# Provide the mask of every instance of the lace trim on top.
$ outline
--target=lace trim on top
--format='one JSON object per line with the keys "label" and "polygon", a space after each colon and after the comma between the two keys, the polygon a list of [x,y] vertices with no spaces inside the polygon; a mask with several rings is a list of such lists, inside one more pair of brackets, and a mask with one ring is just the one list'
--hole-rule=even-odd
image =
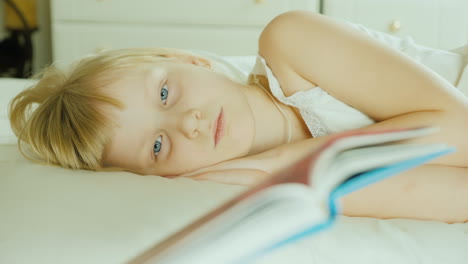
{"label": "lace trim on top", "polygon": [[[308,108],[302,107],[305,105],[309,105],[317,100],[317,96],[322,97],[319,92],[325,92],[317,86],[311,90],[297,92],[292,95],[288,97],[285,96],[277,79],[274,75],[271,70],[267,65],[263,57],[262,58],[259,54],[258,57],[261,61],[265,67],[261,67],[266,71],[262,74],[266,74],[268,81],[270,85],[270,89],[273,94],[277,99],[286,104],[290,105],[299,109],[300,113],[313,137],[318,137],[330,134],[330,132],[319,117],[313,111]],[[254,71],[253,74],[257,74]]]}

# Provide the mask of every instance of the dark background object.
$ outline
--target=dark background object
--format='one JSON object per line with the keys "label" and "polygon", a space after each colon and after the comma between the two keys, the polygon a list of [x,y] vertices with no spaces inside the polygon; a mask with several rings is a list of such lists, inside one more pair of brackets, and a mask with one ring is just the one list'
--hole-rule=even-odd
{"label": "dark background object", "polygon": [[[5,77],[26,78],[30,77],[32,73],[33,56],[32,33],[38,29],[34,22],[28,23],[23,11],[13,0],[3,0],[12,11],[19,21],[7,21],[7,28],[9,35],[4,39],[0,41],[0,77]],[[34,3],[34,1],[29,0],[28,4]],[[35,12],[35,4],[33,8]]]}

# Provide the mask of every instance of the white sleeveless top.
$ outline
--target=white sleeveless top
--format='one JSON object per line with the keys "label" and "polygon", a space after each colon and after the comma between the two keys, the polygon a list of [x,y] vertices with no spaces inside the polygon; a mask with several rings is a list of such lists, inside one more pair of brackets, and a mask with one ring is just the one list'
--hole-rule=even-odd
{"label": "white sleeveless top", "polygon": [[280,102],[297,108],[311,133],[313,137],[317,137],[339,132],[358,128],[369,125],[375,122],[364,114],[356,109],[338,100],[319,87],[297,92],[290,96],[285,96],[279,83],[270,68],[266,63],[263,57],[257,55],[256,62],[251,74],[261,75],[265,75],[268,80],[270,89],[272,93]]}

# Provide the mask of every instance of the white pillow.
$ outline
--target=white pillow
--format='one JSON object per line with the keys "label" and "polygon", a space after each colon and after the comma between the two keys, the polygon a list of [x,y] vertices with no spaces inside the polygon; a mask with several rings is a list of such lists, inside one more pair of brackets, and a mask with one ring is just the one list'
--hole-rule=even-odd
{"label": "white pillow", "polygon": [[8,105],[11,99],[15,96],[22,90],[30,86],[36,82],[33,80],[22,79],[8,78],[0,78],[0,144],[13,144],[17,142],[17,140],[12,131],[11,128],[8,117]]}
{"label": "white pillow", "polygon": [[461,55],[464,56],[464,67],[463,67],[459,78],[456,84],[458,89],[466,96],[468,96],[468,44],[451,51]]}
{"label": "white pillow", "polygon": [[376,31],[359,24],[352,23],[344,20],[339,19],[337,20],[348,25],[364,33],[370,37],[388,46],[400,51],[408,56],[415,61],[418,62],[431,70],[441,76],[452,84],[457,87],[465,67],[468,61],[468,52],[466,47],[450,51],[432,48],[420,45],[415,42],[412,37],[408,36],[401,38],[382,32]]}
{"label": "white pillow", "polygon": [[239,186],[225,185],[209,182],[199,182],[185,178],[171,180],[157,176],[141,176],[124,172],[107,172],[75,171],[54,167],[34,164],[24,159],[18,152],[15,145],[0,145],[0,263],[29,264],[62,264],[100,264],[123,263],[150,246],[187,224],[191,221],[242,190]]}

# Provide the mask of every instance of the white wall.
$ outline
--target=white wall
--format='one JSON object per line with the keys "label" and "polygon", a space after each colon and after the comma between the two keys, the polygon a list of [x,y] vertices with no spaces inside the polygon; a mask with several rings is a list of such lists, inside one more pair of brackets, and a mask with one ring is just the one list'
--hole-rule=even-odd
{"label": "white wall", "polygon": [[[51,50],[50,17],[50,0],[37,0],[38,20],[39,30],[33,33],[34,61],[33,70],[36,72],[43,68],[46,64],[47,65],[51,63]],[[4,4],[2,0],[0,2],[0,37],[1,39],[5,38],[8,34],[4,27]]]}

